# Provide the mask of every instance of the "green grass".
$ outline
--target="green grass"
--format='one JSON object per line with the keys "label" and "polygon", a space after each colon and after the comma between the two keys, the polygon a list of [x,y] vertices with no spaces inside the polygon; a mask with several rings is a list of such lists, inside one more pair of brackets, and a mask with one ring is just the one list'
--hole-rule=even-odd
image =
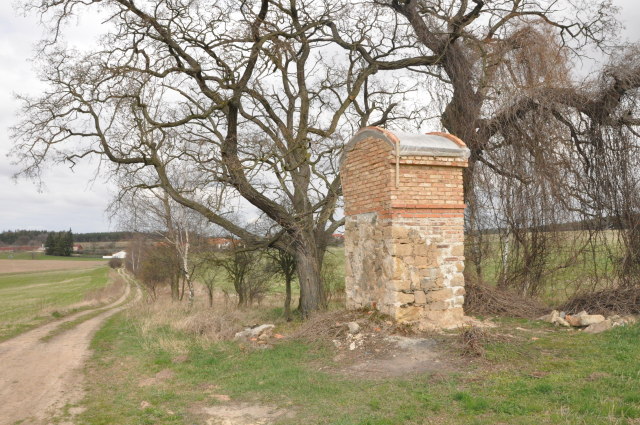
{"label": "green grass", "polygon": [[70,261],[95,261],[103,257],[95,257],[73,256],[65,257],[67,256],[58,256],[46,255],[41,252],[36,253],[26,252],[17,252],[13,253],[9,252],[2,252],[0,255],[0,260],[47,260]]}
{"label": "green grass", "polygon": [[[559,305],[575,294],[576,291],[585,290],[602,289],[617,280],[617,271],[622,255],[622,248],[618,238],[618,231],[602,231],[592,239],[590,244],[587,232],[568,231],[545,235],[549,238],[545,251],[544,263],[541,279],[543,285],[538,297],[549,305]],[[496,284],[500,278],[504,265],[503,251],[506,247],[496,234],[483,235],[484,245],[483,258],[481,262],[481,280],[490,284]],[[476,267],[470,260],[474,256],[468,250],[465,274],[475,279],[478,277]],[[515,243],[512,237],[508,246],[509,255],[507,263],[513,267]],[[513,277],[518,284],[524,279],[523,275],[530,274],[534,271],[527,271],[521,267],[521,275]],[[470,249],[471,238],[467,236],[467,249]]]}
{"label": "green grass", "polygon": [[[53,329],[46,335],[40,338],[41,341],[46,342],[67,331],[73,329],[79,325],[98,316],[110,307],[104,307],[95,309],[74,319],[63,323]],[[128,296],[120,303],[117,305],[123,305],[132,301],[136,296],[136,291],[133,287]],[[133,282],[129,282],[134,284]]]}
{"label": "green grass", "polygon": [[82,270],[73,270],[31,273],[5,274],[0,275],[0,340],[4,340],[37,326],[81,309],[70,307],[82,301],[87,293],[95,289],[103,287],[108,283],[108,268],[101,267],[96,269]]}
{"label": "green grass", "polygon": [[[93,341],[94,356],[86,367],[88,387],[87,397],[81,404],[88,409],[77,419],[82,424],[181,424],[204,423],[206,418],[199,415],[203,407],[221,404],[211,394],[228,394],[232,400],[275,406],[293,412],[295,417],[281,419],[278,424],[339,424],[343,425],[450,424],[636,424],[640,414],[640,326],[617,328],[607,333],[592,335],[555,329],[542,324],[518,320],[505,320],[494,332],[509,332],[517,336],[505,343],[503,338],[487,345],[487,359],[483,362],[459,366],[459,370],[432,375],[418,374],[401,379],[366,380],[352,378],[321,370],[322,366],[335,369],[332,350],[294,340],[281,343],[268,350],[250,350],[233,343],[206,343],[164,327],[143,331],[133,317],[119,314],[109,320]],[[139,382],[166,368],[174,371],[173,377],[156,385],[140,386]],[[173,357],[186,352],[189,360],[181,364],[172,362]],[[140,408],[142,401],[150,402],[150,407]],[[516,326],[529,329],[525,331],[513,330]]]}

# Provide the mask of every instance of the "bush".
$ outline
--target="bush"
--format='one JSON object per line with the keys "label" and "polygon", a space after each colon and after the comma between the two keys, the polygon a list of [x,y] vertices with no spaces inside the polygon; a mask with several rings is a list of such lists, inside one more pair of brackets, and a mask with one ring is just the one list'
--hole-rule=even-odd
{"label": "bush", "polygon": [[327,299],[327,303],[333,300],[342,298],[345,294],[345,285],[344,268],[335,254],[329,251],[325,255],[324,261],[321,273],[324,285],[325,292]]}
{"label": "bush", "polygon": [[120,258],[111,258],[108,263],[109,267],[113,269],[117,269],[122,267],[123,265],[123,260]]}

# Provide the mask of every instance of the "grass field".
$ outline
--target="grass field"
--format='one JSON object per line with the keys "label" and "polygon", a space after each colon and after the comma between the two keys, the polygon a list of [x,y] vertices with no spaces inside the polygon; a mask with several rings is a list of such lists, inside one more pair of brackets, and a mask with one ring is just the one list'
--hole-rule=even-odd
{"label": "grass field", "polygon": [[272,423],[287,425],[299,424],[372,425],[425,424],[577,424],[638,424],[640,418],[640,326],[631,326],[596,335],[558,329],[542,323],[522,320],[501,320],[491,334],[484,359],[463,359],[455,349],[456,334],[443,337],[450,350],[451,365],[436,373],[417,373],[397,378],[365,379],[339,373],[340,361],[334,360],[335,350],[331,345],[310,343],[292,339],[277,343],[270,349],[256,349],[230,342],[209,342],[161,324],[155,326],[140,311],[113,317],[96,336],[93,345],[95,353],[86,368],[88,397],[80,404],[86,409],[77,420],[84,424],[182,424],[207,423],[206,410],[218,406],[264,406],[286,413]]}
{"label": "grass field", "polygon": [[107,285],[109,270],[106,266],[92,269],[53,271],[10,274],[0,274],[0,341],[37,326],[68,314],[85,309],[94,304],[87,298],[92,292]]}
{"label": "grass field", "polygon": [[46,255],[41,252],[2,252],[0,255],[0,260],[45,260],[68,261],[94,261],[97,259],[94,257],[88,257],[72,256],[68,257],[64,256],[56,256]]}

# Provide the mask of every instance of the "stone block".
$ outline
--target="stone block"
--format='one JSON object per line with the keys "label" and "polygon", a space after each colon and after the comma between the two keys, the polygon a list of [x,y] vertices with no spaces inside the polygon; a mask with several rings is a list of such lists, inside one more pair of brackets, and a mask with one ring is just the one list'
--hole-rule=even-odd
{"label": "stone block", "polygon": [[454,307],[453,301],[450,298],[449,300],[445,300],[433,302],[427,302],[425,309],[428,310],[446,310],[450,309]]}
{"label": "stone block", "polygon": [[394,258],[393,259],[393,272],[391,275],[393,280],[400,279],[406,279],[407,272],[407,268],[405,263],[404,260],[396,257]]}
{"label": "stone block", "polygon": [[413,288],[411,288],[411,282],[407,279],[396,279],[398,280],[394,280],[390,281],[391,289],[395,291],[408,291]]}
{"label": "stone block", "polygon": [[576,327],[580,327],[581,325],[579,316],[574,316],[566,314],[565,319],[571,326]]}
{"label": "stone block", "polygon": [[444,277],[442,274],[438,274],[436,277],[422,278],[421,283],[422,289],[426,291],[431,291],[443,288],[445,287],[444,282]]}
{"label": "stone block", "polygon": [[415,290],[414,293],[415,303],[418,304],[426,304],[427,299],[426,296],[425,292],[421,290]]}
{"label": "stone block", "polygon": [[435,253],[431,246],[426,244],[425,242],[419,242],[414,244],[414,254],[417,256],[431,256]]}
{"label": "stone block", "polygon": [[601,315],[590,315],[586,314],[588,315],[583,315],[579,316],[580,318],[580,326],[588,326],[590,325],[599,323],[604,321],[605,317]]}
{"label": "stone block", "polygon": [[434,279],[437,275],[437,270],[436,270],[432,268],[427,268],[429,269],[418,269],[419,275],[420,273],[421,278]]}
{"label": "stone block", "polygon": [[395,278],[395,262],[393,257],[388,256],[381,258],[381,265],[382,273],[383,275],[379,277],[384,280],[391,279]]}
{"label": "stone block", "polygon": [[464,286],[464,275],[460,273],[455,273],[451,279],[450,281],[450,285],[451,287],[460,286]]}
{"label": "stone block", "polygon": [[415,299],[414,295],[413,293],[403,292],[396,292],[395,295],[396,302],[397,302],[403,305],[406,304],[414,303]]}
{"label": "stone block", "polygon": [[416,244],[424,243],[424,240],[422,235],[418,230],[414,229],[410,229],[409,232],[408,236],[411,241],[415,244],[418,245]]}
{"label": "stone block", "polygon": [[397,225],[393,225],[395,226],[391,226],[391,235],[394,239],[407,240],[409,239],[409,231],[410,229],[406,227]]}
{"label": "stone block", "polygon": [[603,332],[612,329],[613,325],[612,321],[608,319],[607,319],[600,322],[591,324],[583,331],[586,333],[595,334]]}
{"label": "stone block", "polygon": [[416,256],[415,259],[415,263],[416,267],[423,268],[428,268],[435,267],[437,264],[437,257],[434,255],[430,255],[428,256]]}
{"label": "stone block", "polygon": [[457,257],[461,257],[464,256],[464,246],[463,244],[459,244],[459,245],[454,246],[451,251],[451,256]]}
{"label": "stone block", "polygon": [[450,288],[443,288],[439,289],[428,291],[426,293],[427,302],[431,303],[441,301],[448,300],[454,297],[453,292]]}
{"label": "stone block", "polygon": [[402,257],[407,256],[411,256],[413,253],[413,245],[411,244],[397,244],[395,248],[395,255],[398,256]]}
{"label": "stone block", "polygon": [[464,296],[466,293],[465,288],[460,286],[456,287],[452,287],[453,293],[456,296]]}
{"label": "stone block", "polygon": [[419,321],[423,312],[423,307],[419,306],[410,305],[410,306],[401,307],[396,310],[395,319],[399,322],[403,323],[404,322],[414,322]]}

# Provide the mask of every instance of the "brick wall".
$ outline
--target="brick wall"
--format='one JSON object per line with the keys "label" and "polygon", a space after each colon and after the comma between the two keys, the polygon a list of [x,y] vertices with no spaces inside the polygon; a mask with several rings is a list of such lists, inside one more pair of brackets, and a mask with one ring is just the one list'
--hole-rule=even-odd
{"label": "brick wall", "polygon": [[[345,203],[345,214],[351,215],[384,210],[389,208],[391,186],[393,177],[393,170],[388,164],[393,156],[388,143],[381,139],[369,139],[357,144],[347,157],[341,169],[341,181],[350,183],[343,187],[344,199],[349,201]],[[362,190],[362,183],[366,183],[367,190]]]}

